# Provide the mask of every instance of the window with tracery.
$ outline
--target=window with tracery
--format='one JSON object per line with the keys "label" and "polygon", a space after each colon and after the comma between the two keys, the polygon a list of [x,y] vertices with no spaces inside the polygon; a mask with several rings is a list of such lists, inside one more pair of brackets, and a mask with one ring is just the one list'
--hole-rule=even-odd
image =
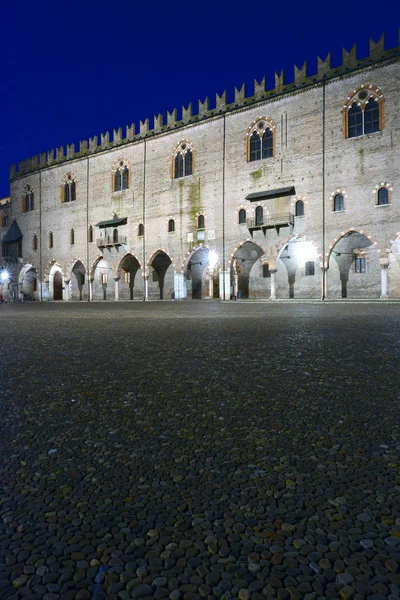
{"label": "window with tracery", "polygon": [[76,181],[74,173],[68,173],[64,176],[63,181],[64,181],[62,189],[63,192],[62,197],[62,202],[65,203],[71,202],[76,200]]}
{"label": "window with tracery", "polygon": [[173,154],[172,174],[173,178],[181,178],[187,176],[192,175],[193,171],[193,156],[194,150],[192,144],[188,140],[184,140],[177,146]]}
{"label": "window with tracery", "polygon": [[121,158],[114,164],[113,171],[113,179],[114,177],[113,186],[113,191],[121,191],[129,188],[129,162],[126,160]]}
{"label": "window with tracery", "polygon": [[275,125],[270,118],[262,117],[251,125],[247,132],[247,158],[250,162],[273,157],[275,153],[274,150],[274,137]]}
{"label": "window with tracery", "polygon": [[351,138],[369,134],[382,130],[384,126],[384,97],[381,91],[378,87],[371,84],[366,84],[355,90],[349,95],[343,107],[345,137]]}
{"label": "window with tracery", "polygon": [[23,198],[23,211],[25,212],[29,212],[34,210],[34,194],[33,189],[31,185],[27,185],[24,187]]}

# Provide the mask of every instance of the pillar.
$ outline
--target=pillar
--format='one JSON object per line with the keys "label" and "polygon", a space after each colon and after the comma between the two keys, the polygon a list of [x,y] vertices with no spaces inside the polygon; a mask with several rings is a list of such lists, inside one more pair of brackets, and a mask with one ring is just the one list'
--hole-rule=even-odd
{"label": "pillar", "polygon": [[64,289],[65,293],[63,298],[65,302],[66,301],[70,301],[70,280],[64,280]]}
{"label": "pillar", "polygon": [[115,277],[117,278],[114,278],[115,286],[115,301],[118,301],[119,299],[119,277]]}
{"label": "pillar", "polygon": [[[219,281],[220,299],[223,300],[229,300],[230,298],[230,290],[231,286],[230,277],[230,272],[228,271],[220,271],[219,276]],[[225,290],[224,287],[224,282],[225,284]]]}
{"label": "pillar", "polygon": [[388,298],[388,266],[389,266],[387,258],[381,259],[380,258],[381,276],[381,292],[380,299],[385,300],[389,299]]}
{"label": "pillar", "polygon": [[271,277],[271,285],[270,300],[276,300],[276,278],[275,280],[276,271],[275,269],[271,269],[270,271]]}
{"label": "pillar", "polygon": [[327,275],[328,267],[324,266],[320,268],[322,272],[321,293],[321,300],[323,300],[327,299]]}
{"label": "pillar", "polygon": [[144,296],[143,300],[146,301],[148,300],[148,287],[149,271],[147,266],[142,274],[144,281]]}
{"label": "pillar", "polygon": [[48,301],[49,299],[49,282],[47,281],[42,281],[44,282],[39,282],[39,299],[42,301]]}
{"label": "pillar", "polygon": [[89,301],[93,301],[93,279],[89,279]]}
{"label": "pillar", "polygon": [[186,283],[185,281],[184,274],[182,273],[174,273],[174,288],[175,298],[176,300],[181,299],[183,299],[187,297]]}

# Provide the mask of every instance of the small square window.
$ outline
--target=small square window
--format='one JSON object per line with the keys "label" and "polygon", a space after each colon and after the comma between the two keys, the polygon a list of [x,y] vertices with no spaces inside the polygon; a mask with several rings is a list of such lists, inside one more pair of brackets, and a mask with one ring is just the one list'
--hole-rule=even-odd
{"label": "small square window", "polygon": [[305,276],[314,276],[315,274],[315,263],[312,261],[307,261],[305,264]]}
{"label": "small square window", "polygon": [[365,257],[357,257],[355,260],[355,272],[358,273],[365,273],[366,271],[366,261]]}

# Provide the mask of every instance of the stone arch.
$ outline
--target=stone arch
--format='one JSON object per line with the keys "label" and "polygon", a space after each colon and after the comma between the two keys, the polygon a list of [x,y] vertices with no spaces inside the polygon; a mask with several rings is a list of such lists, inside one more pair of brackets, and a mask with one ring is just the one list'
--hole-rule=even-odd
{"label": "stone arch", "polygon": [[185,277],[187,281],[191,281],[191,293],[189,285],[189,295],[193,299],[202,299],[206,296],[209,296],[209,280],[208,284],[205,282],[204,277],[206,269],[209,263],[209,257],[210,249],[205,244],[192,249],[192,250],[184,260],[184,264],[186,263]]}
{"label": "stone arch", "polygon": [[73,300],[87,300],[86,269],[83,263],[80,259],[75,259],[71,267],[70,272],[70,298]]}
{"label": "stone arch", "polygon": [[121,283],[120,292],[120,299],[126,299],[133,300],[135,296],[135,289],[141,295],[143,295],[143,290],[137,290],[137,286],[135,288],[135,281],[137,272],[141,270],[142,266],[136,256],[131,253],[126,253],[122,258],[117,268],[117,277]]}
{"label": "stone arch", "polygon": [[334,298],[380,298],[380,258],[381,252],[377,246],[377,241],[364,230],[352,227],[343,231],[330,243],[326,256],[325,265],[327,269],[327,296]]}
{"label": "stone arch", "polygon": [[289,236],[278,245],[274,254],[275,262],[277,293],[277,297],[286,298],[316,298],[320,296],[320,291],[322,283],[322,274],[321,270],[322,262],[322,254],[319,252],[317,244],[312,240],[301,234],[297,234]]}
{"label": "stone arch", "polygon": [[388,272],[388,296],[392,298],[400,298],[400,230],[395,233],[395,234],[390,241],[384,252],[384,254],[381,258],[381,267],[386,268],[387,264]]}
{"label": "stone arch", "polygon": [[18,278],[19,289],[24,295],[24,299],[31,300],[38,300],[38,275],[36,267],[30,263],[26,263],[22,268],[19,273]]}
{"label": "stone arch", "polygon": [[[367,104],[371,99],[375,100],[379,106],[379,130],[383,130],[385,126],[384,108],[385,98],[381,89],[376,85],[368,83],[363,83],[352,90],[346,98],[342,108],[342,120],[343,134],[346,139],[348,136],[348,117],[349,111],[354,104],[360,107],[363,112]],[[365,92],[365,97],[361,99],[360,96],[360,92]]]}
{"label": "stone arch", "polygon": [[[148,267],[150,267],[150,274],[148,282],[148,290],[149,296],[162,300],[164,299],[164,294],[167,297],[171,297],[174,290],[174,266],[175,266],[171,257],[165,250],[160,248],[151,255],[147,263]],[[170,269],[171,264],[173,268]]]}
{"label": "stone arch", "polygon": [[53,261],[52,265],[48,271],[47,280],[48,278],[48,286],[49,300],[57,301],[65,299],[64,298],[65,277],[61,266],[56,262],[58,261]]}
{"label": "stone arch", "polygon": [[269,284],[267,287],[267,282],[263,275],[262,259],[269,256],[267,250],[258,243],[251,239],[246,239],[239,244],[232,252],[228,265],[230,272],[232,287],[232,297],[247,298],[265,297],[269,296]]}
{"label": "stone arch", "polygon": [[112,267],[107,259],[105,259],[103,255],[99,255],[93,263],[90,277],[93,288],[93,299],[101,299],[105,300],[114,298],[115,290],[113,282],[113,271]]}

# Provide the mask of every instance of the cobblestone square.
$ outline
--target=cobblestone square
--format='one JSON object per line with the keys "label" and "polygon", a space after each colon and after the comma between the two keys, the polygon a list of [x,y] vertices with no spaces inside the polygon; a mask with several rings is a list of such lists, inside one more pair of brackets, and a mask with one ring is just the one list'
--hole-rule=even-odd
{"label": "cobblestone square", "polygon": [[231,303],[193,302],[106,303],[34,303],[0,305],[2,371],[0,391],[1,441],[0,599],[67,600],[144,598],[252,600],[275,598],[282,600],[338,598],[345,600],[400,598],[400,524],[399,303]]}

